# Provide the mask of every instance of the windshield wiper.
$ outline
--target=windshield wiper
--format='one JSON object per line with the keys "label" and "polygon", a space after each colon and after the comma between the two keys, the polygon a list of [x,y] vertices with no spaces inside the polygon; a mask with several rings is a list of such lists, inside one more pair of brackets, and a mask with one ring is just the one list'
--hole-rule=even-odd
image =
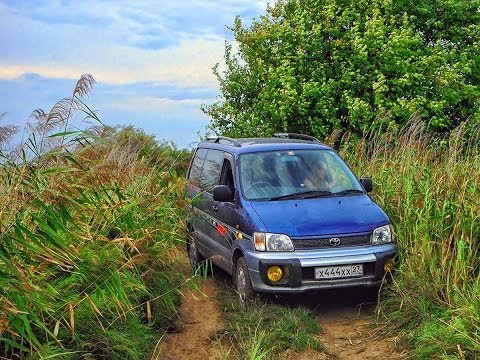
{"label": "windshield wiper", "polygon": [[333,195],[338,196],[350,194],[363,193],[365,193],[361,190],[355,189],[347,189],[345,190],[333,193]]}
{"label": "windshield wiper", "polygon": [[268,199],[268,201],[277,200],[298,199],[302,199],[319,197],[332,195],[333,194],[329,191],[325,191],[314,190],[310,191],[304,191],[290,194],[273,197]]}

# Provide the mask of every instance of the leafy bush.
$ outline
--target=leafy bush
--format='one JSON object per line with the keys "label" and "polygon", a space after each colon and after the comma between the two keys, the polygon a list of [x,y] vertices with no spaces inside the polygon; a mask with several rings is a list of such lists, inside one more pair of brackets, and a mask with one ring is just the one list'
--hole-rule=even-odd
{"label": "leafy bush", "polygon": [[232,29],[237,45],[227,44],[225,51],[226,69],[215,65],[214,72],[219,82],[221,101],[203,106],[203,111],[212,117],[211,129],[224,135],[236,137],[270,135],[275,132],[299,132],[323,138],[335,129],[352,131],[360,136],[372,129],[401,128],[414,113],[426,121],[430,129],[446,133],[468,118],[473,128],[479,124],[480,118],[480,2],[476,0],[430,0],[408,1],[280,0],[247,29],[237,17]]}

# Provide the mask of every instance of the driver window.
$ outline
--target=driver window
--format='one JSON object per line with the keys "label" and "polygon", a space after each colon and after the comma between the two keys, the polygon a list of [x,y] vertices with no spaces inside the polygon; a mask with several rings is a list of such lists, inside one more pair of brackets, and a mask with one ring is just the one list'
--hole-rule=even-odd
{"label": "driver window", "polygon": [[225,158],[222,170],[222,176],[221,174],[220,184],[228,186],[231,190],[233,195],[234,193],[235,195],[235,190],[234,179],[233,175],[232,166],[229,160]]}

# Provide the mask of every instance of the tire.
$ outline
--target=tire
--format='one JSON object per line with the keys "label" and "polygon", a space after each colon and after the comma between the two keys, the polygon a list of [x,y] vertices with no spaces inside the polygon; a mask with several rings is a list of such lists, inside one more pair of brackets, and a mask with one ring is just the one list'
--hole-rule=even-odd
{"label": "tire", "polygon": [[244,302],[250,300],[254,298],[255,292],[252,286],[251,279],[249,274],[248,267],[246,261],[244,257],[241,257],[237,260],[234,277],[234,282],[236,289],[236,291],[239,297],[240,301]]}
{"label": "tire", "polygon": [[194,236],[192,232],[188,232],[187,237],[187,248],[190,265],[195,275],[198,271],[205,259],[199,252],[198,250],[197,243]]}

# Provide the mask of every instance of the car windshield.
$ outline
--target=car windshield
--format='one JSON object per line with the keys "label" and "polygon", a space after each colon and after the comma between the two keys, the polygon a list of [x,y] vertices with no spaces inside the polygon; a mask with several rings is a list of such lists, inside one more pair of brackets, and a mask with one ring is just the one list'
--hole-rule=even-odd
{"label": "car windshield", "polygon": [[346,165],[334,151],[328,150],[286,150],[241,154],[240,162],[241,188],[246,199],[253,200],[282,200],[300,198],[308,198],[326,196],[335,196],[359,193],[363,193],[363,189],[355,177]]}

